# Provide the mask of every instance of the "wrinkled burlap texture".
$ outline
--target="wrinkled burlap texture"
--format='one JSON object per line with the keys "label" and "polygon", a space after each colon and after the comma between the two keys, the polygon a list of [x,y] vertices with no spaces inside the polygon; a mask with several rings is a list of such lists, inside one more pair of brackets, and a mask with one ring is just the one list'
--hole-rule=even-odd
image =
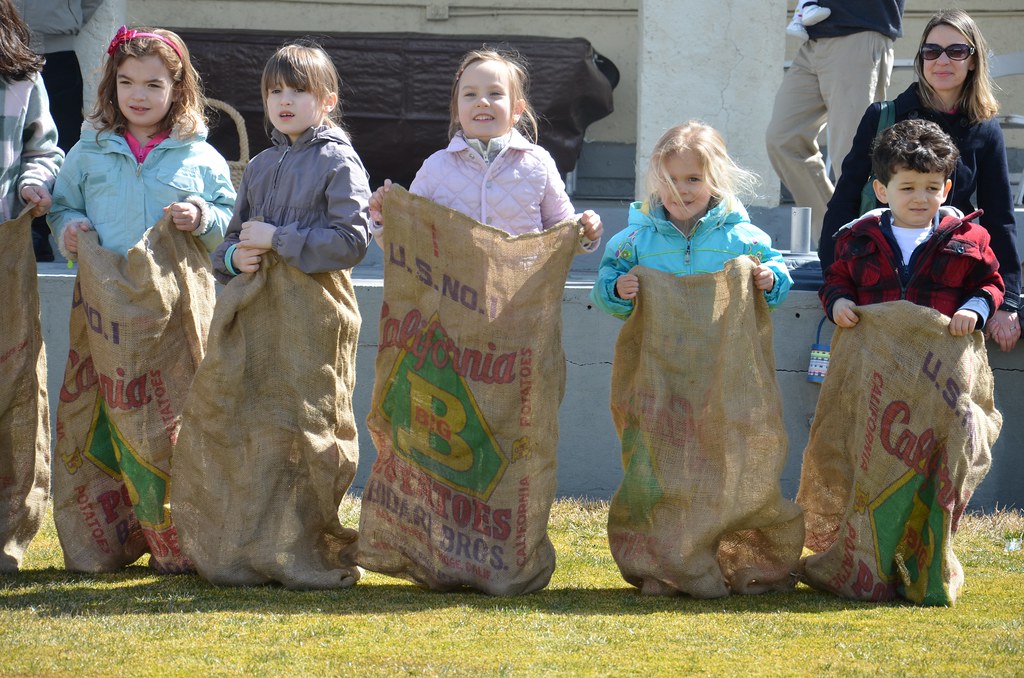
{"label": "wrinkled burlap texture", "polygon": [[172,503],[183,549],[202,577],[215,584],[248,585],[277,582],[291,589],[321,589],[353,584],[360,574],[354,563],[357,533],[339,521],[339,506],[355,474],[358,461],[357,431],[352,406],[360,316],[348,270],[309,275],[283,261],[275,252],[267,252],[257,273],[237,275],[219,294],[207,354],[196,375],[184,412],[176,451]]}
{"label": "wrinkled burlap texture", "polygon": [[805,511],[807,547],[816,553],[803,561],[803,578],[814,587],[858,600],[889,600],[898,595],[918,604],[953,605],[964,582],[963,569],[951,547],[957,524],[971,496],[991,466],[991,449],[999,434],[1003,418],[994,405],[993,380],[981,331],[959,339],[948,333],[949,319],[935,310],[903,301],[858,307],[859,323],[851,329],[836,328],[827,376],[821,390],[803,462],[798,501]]}
{"label": "wrinkled burlap texture", "polygon": [[49,486],[50,433],[46,380],[46,358],[39,316],[40,307],[36,266],[31,237],[32,216],[27,213],[0,225],[0,289],[4,297],[0,305],[0,541],[0,573],[15,572],[20,567],[25,550],[43,521]]}
{"label": "wrinkled burlap texture", "polygon": [[700,598],[792,588],[803,541],[803,520],[797,505],[781,496],[780,479],[788,449],[775,370],[771,320],[763,293],[755,289],[752,274],[757,262],[747,256],[729,261],[721,272],[680,277],[640,266],[631,270],[640,278],[640,292],[633,312],[619,333],[612,372],[611,405],[613,422],[622,442],[624,478],[611,503],[608,522],[609,546],[624,578],[647,594],[685,593]]}
{"label": "wrinkled burlap texture", "polygon": [[68,570],[108,573],[130,564],[149,551],[150,565],[160,572],[188,572],[192,566],[181,552],[169,505],[172,451],[180,423],[180,412],[197,367],[202,358],[214,306],[214,285],[208,253],[192,234],[175,229],[169,217],[164,217],[124,256],[100,246],[95,231],[79,233],[78,269],[70,320],[70,350],[59,400],[53,474],[54,519]]}
{"label": "wrinkled burlap texture", "polygon": [[545,587],[555,567],[555,553],[546,531],[555,492],[559,405],[564,394],[565,362],[561,341],[561,299],[578,238],[578,224],[568,220],[542,233],[512,236],[393,186],[385,202],[385,282],[373,400],[367,423],[378,452],[362,499],[359,563],[368,569],[410,579],[441,591],[467,586],[492,594],[521,594]]}

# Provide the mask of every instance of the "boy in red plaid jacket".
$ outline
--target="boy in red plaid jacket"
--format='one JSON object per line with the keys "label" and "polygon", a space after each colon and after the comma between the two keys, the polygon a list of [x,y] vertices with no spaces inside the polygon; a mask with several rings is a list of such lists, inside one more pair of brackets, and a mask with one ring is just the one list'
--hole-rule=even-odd
{"label": "boy in red plaid jacket", "polygon": [[824,283],[818,294],[828,315],[839,327],[850,328],[859,322],[855,306],[903,299],[936,309],[950,318],[949,333],[960,337],[981,328],[1003,299],[1004,287],[986,228],[969,221],[981,214],[980,209],[965,217],[952,207],[940,208],[951,188],[950,178],[960,153],[954,143],[934,122],[911,118],[891,126],[876,138],[872,147],[873,188],[878,199],[889,207],[871,211],[837,231],[835,262],[824,272]]}

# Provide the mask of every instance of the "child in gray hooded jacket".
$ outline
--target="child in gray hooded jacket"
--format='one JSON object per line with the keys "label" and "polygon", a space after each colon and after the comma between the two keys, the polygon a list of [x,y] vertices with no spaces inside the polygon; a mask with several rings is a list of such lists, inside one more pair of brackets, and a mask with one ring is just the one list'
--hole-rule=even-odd
{"label": "child in gray hooded jacket", "polygon": [[213,252],[215,276],[225,284],[238,274],[256,272],[263,254],[273,249],[285,262],[309,274],[351,268],[364,258],[369,238],[367,210],[370,196],[368,176],[345,131],[337,124],[339,77],[329,57],[319,46],[294,44],[280,48],[265,66],[261,84],[266,117],[272,125],[273,147],[258,154],[245,170],[235,205],[235,211],[222,244]]}

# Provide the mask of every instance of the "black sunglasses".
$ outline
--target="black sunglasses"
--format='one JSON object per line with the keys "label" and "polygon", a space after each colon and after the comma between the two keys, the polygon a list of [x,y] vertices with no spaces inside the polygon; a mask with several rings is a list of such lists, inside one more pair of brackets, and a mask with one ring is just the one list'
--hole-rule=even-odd
{"label": "black sunglasses", "polygon": [[944,48],[936,44],[930,43],[926,43],[921,46],[920,52],[923,59],[929,61],[938,59],[944,52],[951,60],[958,61],[963,61],[967,59],[975,53],[975,47],[961,43],[948,45]]}

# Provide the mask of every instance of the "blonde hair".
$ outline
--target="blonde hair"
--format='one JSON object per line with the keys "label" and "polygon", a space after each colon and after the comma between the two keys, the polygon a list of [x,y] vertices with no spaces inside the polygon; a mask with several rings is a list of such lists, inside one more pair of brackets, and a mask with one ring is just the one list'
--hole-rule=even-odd
{"label": "blonde hair", "polygon": [[517,53],[485,49],[469,51],[463,58],[456,72],[451,89],[449,139],[462,129],[458,116],[458,90],[459,82],[465,70],[474,63],[482,61],[491,61],[502,64],[507,68],[510,88],[509,97],[513,105],[520,100],[526,103],[524,109],[514,127],[532,142],[537,143],[538,131],[537,117],[527,97],[529,86],[529,78],[525,60]]}
{"label": "blonde hair", "polygon": [[102,77],[98,87],[97,100],[89,118],[99,131],[112,131],[119,135],[125,134],[128,122],[120,110],[117,95],[117,72],[120,65],[128,58],[142,58],[154,55],[159,58],[171,76],[175,97],[167,114],[161,122],[161,130],[167,130],[177,127],[184,138],[193,135],[207,122],[204,113],[206,103],[199,74],[192,65],[187,47],[176,33],[164,29],[138,28],[138,32],[146,32],[160,35],[174,44],[178,51],[158,38],[146,37],[135,37],[119,42],[104,64]]}
{"label": "blonde hair", "polygon": [[[269,58],[264,68],[261,79],[261,91],[265,110],[269,89],[282,85],[311,92],[321,102],[333,94],[339,96],[337,104],[330,112],[326,112],[319,123],[343,128],[340,95],[341,79],[332,60],[323,48],[313,42],[296,42],[281,47]],[[265,115],[265,124],[269,132],[272,124]]]}
{"label": "blonde hair", "polygon": [[956,105],[958,110],[962,111],[973,125],[991,119],[998,113],[999,105],[993,93],[995,86],[991,79],[988,62],[989,48],[980,30],[974,21],[965,11],[958,9],[946,9],[938,12],[931,17],[922,34],[914,64],[918,82],[918,91],[922,103],[932,109],[941,110],[943,107],[935,91],[927,81],[924,75],[921,47],[925,44],[931,31],[939,25],[947,25],[962,34],[969,45],[975,48],[975,52],[971,58],[975,59],[975,68],[968,71]]}
{"label": "blonde hair", "polygon": [[654,146],[645,176],[646,197],[641,210],[650,215],[655,206],[661,206],[660,191],[664,186],[672,193],[677,193],[674,184],[665,169],[665,164],[670,157],[688,151],[694,152],[700,159],[705,181],[708,185],[712,198],[712,204],[725,203],[727,209],[733,210],[740,206],[739,195],[744,194],[754,195],[760,181],[757,175],[737,165],[728,154],[724,139],[715,129],[700,121],[691,120],[683,124],[672,127],[661,136]]}

